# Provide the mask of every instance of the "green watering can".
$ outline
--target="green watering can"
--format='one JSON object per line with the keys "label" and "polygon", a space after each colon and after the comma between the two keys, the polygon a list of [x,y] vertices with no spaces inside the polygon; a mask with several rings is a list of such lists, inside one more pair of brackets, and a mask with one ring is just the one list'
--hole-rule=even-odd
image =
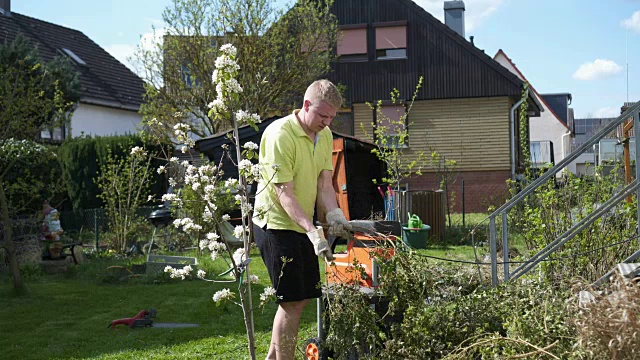
{"label": "green watering can", "polygon": [[409,218],[408,221],[408,225],[407,223],[408,228],[413,229],[422,229],[423,225],[422,221],[417,214],[411,215],[409,212],[408,214]]}

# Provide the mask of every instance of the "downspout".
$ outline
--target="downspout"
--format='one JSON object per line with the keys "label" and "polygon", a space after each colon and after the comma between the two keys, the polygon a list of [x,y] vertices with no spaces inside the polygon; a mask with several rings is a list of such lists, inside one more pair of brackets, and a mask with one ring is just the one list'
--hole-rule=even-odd
{"label": "downspout", "polygon": [[528,87],[524,96],[517,102],[512,106],[510,113],[510,118],[511,146],[511,180],[515,180],[516,157],[515,152],[515,144],[516,140],[515,129],[515,113],[517,109],[528,96],[529,92]]}

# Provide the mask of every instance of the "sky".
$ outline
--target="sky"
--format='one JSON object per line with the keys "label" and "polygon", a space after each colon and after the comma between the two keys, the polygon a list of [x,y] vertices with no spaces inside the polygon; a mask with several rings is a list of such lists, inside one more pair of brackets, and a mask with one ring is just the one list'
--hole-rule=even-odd
{"label": "sky", "polygon": [[[577,118],[617,116],[624,101],[640,101],[640,0],[465,0],[466,37],[473,36],[475,45],[493,57],[500,48],[507,54],[539,93],[572,93],[572,104]],[[75,0],[13,0],[12,11],[81,31],[126,65],[135,68],[129,60],[139,44],[148,44],[153,37],[153,29],[163,29],[162,12],[172,0],[105,0],[97,1]],[[443,0],[414,0],[442,22],[443,18]],[[278,6],[285,6],[291,1],[277,0]],[[627,63],[629,81],[627,90]]]}

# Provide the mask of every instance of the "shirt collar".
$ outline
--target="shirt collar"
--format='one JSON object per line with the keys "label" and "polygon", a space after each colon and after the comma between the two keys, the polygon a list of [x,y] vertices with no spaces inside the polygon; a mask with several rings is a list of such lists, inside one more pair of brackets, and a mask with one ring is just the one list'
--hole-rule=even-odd
{"label": "shirt collar", "polygon": [[[308,137],[308,136],[302,127],[296,116],[301,110],[302,109],[295,109],[290,116],[289,122],[291,123],[294,132],[296,136],[301,136]],[[320,135],[321,137],[321,132],[317,133],[316,134],[316,138],[317,140]]]}

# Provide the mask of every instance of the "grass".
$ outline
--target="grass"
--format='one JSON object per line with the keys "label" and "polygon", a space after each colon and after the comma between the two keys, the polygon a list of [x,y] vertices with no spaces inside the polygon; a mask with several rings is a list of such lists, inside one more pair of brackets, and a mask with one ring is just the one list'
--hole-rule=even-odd
{"label": "grass", "polygon": [[[12,293],[10,277],[0,277],[0,358],[17,359],[174,359],[191,358],[248,359],[246,334],[240,307],[229,303],[218,306],[210,299],[217,290],[228,287],[235,291],[234,284],[211,284],[196,280],[190,281],[138,278],[132,278],[124,281],[118,280],[120,269],[110,267],[115,265],[130,268],[133,264],[145,262],[143,258],[128,260],[94,258],[78,266],[72,267],[66,274],[45,275],[35,268],[25,268],[24,276],[27,281],[27,293],[19,295]],[[106,326],[114,319],[130,317],[151,306],[158,310],[157,322],[175,322],[200,323],[199,328],[165,329],[158,328],[132,329],[121,327],[112,330]],[[442,243],[429,243],[427,249],[416,250],[420,254],[450,259],[473,261],[475,256],[469,242],[446,241]],[[276,305],[272,303],[254,312],[258,358],[264,358],[267,352]],[[316,307],[313,302],[304,312],[299,333],[298,349],[303,349],[304,342],[317,334]],[[254,251],[252,255],[251,272],[260,278],[259,286],[254,287],[254,304],[259,304],[259,295],[269,283],[268,275],[258,253]],[[220,273],[226,268],[222,262],[205,259],[199,265],[210,273]],[[484,220],[484,214],[467,214],[467,230],[457,232],[464,235],[473,224],[472,219]]]}
{"label": "grass", "polygon": [[[131,262],[95,259],[71,269],[67,274],[49,275],[30,274],[26,294],[17,295],[12,292],[10,279],[4,276],[0,281],[0,344],[3,359],[127,359],[153,358],[162,359],[207,358],[224,359],[244,359],[248,357],[246,334],[240,307],[230,303],[216,306],[211,299],[214,292],[232,284],[212,284],[196,281],[130,279],[126,281],[114,281],[107,268],[115,264],[129,266]],[[152,306],[158,310],[156,322],[177,322],[200,323],[198,328],[165,329],[161,328],[130,329],[126,327],[106,328],[112,320],[132,316]],[[254,312],[258,358],[264,358],[267,352],[276,305],[272,303]],[[301,350],[305,340],[316,335],[315,303],[304,311],[300,329],[299,346]],[[259,295],[264,287],[269,285],[268,276],[258,254],[254,254],[251,271],[260,277],[260,285],[254,288],[254,304],[259,304]],[[205,262],[204,266],[213,272],[224,269]]]}

